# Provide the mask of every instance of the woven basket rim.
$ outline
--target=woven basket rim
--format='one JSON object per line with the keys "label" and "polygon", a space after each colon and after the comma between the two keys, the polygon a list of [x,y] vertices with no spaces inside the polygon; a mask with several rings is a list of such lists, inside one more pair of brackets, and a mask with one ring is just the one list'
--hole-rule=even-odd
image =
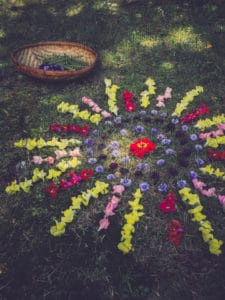
{"label": "woven basket rim", "polygon": [[[12,52],[11,57],[11,58],[13,62],[18,68],[22,68],[24,72],[25,71],[33,72],[36,74],[45,75],[49,76],[49,79],[54,76],[63,77],[71,75],[77,75],[85,73],[92,69],[95,65],[98,59],[98,55],[94,50],[83,44],[75,42],[63,41],[40,41],[42,42],[33,43],[24,45],[17,48]],[[62,71],[58,70],[59,71],[47,70],[39,69],[22,63],[17,60],[16,58],[16,54],[25,49],[38,47],[41,46],[49,46],[47,45],[70,46],[75,47],[86,50],[86,51],[91,53],[95,59],[94,58],[94,62],[91,63],[87,66],[81,69],[67,70]]]}

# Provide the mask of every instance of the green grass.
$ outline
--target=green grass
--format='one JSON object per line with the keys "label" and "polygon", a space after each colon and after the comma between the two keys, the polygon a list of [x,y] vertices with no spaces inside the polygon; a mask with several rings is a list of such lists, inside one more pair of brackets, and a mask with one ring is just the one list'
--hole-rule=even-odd
{"label": "green grass", "polygon": [[[0,137],[0,163],[1,167],[0,182],[0,299],[139,299],[223,299],[225,295],[224,278],[225,248],[220,256],[210,254],[206,243],[202,240],[197,223],[192,222],[186,205],[178,198],[177,211],[171,214],[162,214],[158,206],[164,195],[157,192],[157,185],[149,178],[151,170],[140,177],[134,175],[135,158],[129,166],[129,175],[135,184],[124,194],[115,216],[110,218],[111,224],[108,230],[98,232],[98,222],[103,216],[103,210],[108,201],[108,195],[91,200],[89,207],[84,207],[75,214],[75,220],[67,226],[66,234],[57,238],[50,235],[49,230],[54,223],[54,218],[60,219],[62,211],[70,205],[70,197],[93,186],[95,179],[63,192],[54,200],[49,198],[44,191],[45,184],[36,184],[29,193],[18,193],[9,197],[5,192],[5,187],[16,178],[23,178],[23,171],[18,169],[20,162],[26,162],[29,169],[33,168],[30,161],[33,154],[48,155],[40,150],[31,152],[13,147],[15,141],[26,137],[46,138],[54,136],[47,131],[52,122],[67,123],[72,121],[71,115],[57,112],[56,107],[62,100],[78,104],[83,96],[90,97],[103,108],[108,110],[104,78],[110,78],[114,84],[119,85],[118,100],[123,121],[121,128],[129,129],[132,141],[136,138],[133,127],[138,123],[148,129],[156,125],[153,120],[150,124],[137,117],[139,109],[131,114],[125,112],[121,98],[122,90],[130,90],[138,100],[140,93],[147,87],[143,84],[148,76],[156,81],[157,95],[163,94],[167,85],[173,89],[173,95],[165,110],[170,114],[186,93],[197,85],[204,86],[204,92],[187,109],[191,112],[203,102],[209,106],[213,115],[224,113],[225,24],[223,16],[224,6],[223,1],[202,1],[201,6],[199,1],[154,1],[140,0],[130,4],[123,0],[93,1],[18,0],[12,1],[1,0],[0,5]],[[89,76],[69,83],[45,83],[25,76],[17,72],[10,59],[10,53],[19,46],[45,40],[64,40],[82,43],[94,49],[99,55],[99,63]],[[126,255],[119,252],[117,246],[124,221],[124,214],[129,212],[128,201],[133,199],[132,193],[141,181],[148,181],[154,186],[141,200],[145,214],[136,225],[133,240],[134,251]],[[225,242],[225,220],[224,211],[217,199],[201,197],[205,213],[215,229],[214,235]],[[181,245],[177,248],[167,241],[166,228],[173,217],[179,220],[185,230]],[[180,170],[176,178],[169,178],[165,167],[160,168],[161,180],[166,180],[177,192],[176,181],[186,176],[187,169],[180,167],[174,158],[168,164]],[[100,143],[109,143],[112,139],[119,139],[118,126],[108,127],[102,121],[98,128],[103,136],[96,140]],[[224,183],[212,177],[202,176],[204,180],[224,194]],[[152,169],[156,160],[162,157],[163,149],[159,148],[145,159]],[[183,150],[173,131],[168,131],[168,135],[172,140],[178,152]],[[196,154],[192,152],[188,169],[193,168]],[[167,121],[156,126],[165,133]],[[123,145],[124,154],[130,141],[125,139]],[[110,159],[100,162],[107,168]],[[106,173],[96,177],[105,181]],[[151,111],[154,107],[155,98],[152,96]],[[83,166],[90,167],[83,156]],[[219,167],[224,170],[223,163],[214,163]],[[204,151],[201,158],[207,159]],[[80,126],[86,122],[77,121]]]}

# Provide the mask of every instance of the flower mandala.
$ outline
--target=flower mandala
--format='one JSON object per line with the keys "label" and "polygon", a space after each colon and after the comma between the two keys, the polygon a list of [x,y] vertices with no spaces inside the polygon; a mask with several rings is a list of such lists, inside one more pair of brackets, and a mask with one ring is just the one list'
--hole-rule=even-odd
{"label": "flower mandala", "polygon": [[[167,87],[163,95],[156,96],[156,85],[154,79],[148,78],[145,82],[146,88],[138,93],[140,98],[127,89],[123,91],[109,79],[105,79],[106,108],[102,108],[90,98],[83,97],[79,105],[62,101],[57,107],[58,112],[71,116],[76,121],[69,124],[62,124],[55,122],[49,125],[49,140],[30,138],[15,142],[15,147],[26,148],[32,156],[30,161],[33,166],[30,177],[20,181],[14,180],[6,187],[6,192],[10,195],[21,192],[29,193],[37,182],[44,184],[44,191],[51,201],[57,201],[58,193],[64,193],[68,190],[75,195],[71,197],[70,205],[62,211],[60,220],[56,220],[49,230],[53,236],[60,236],[64,234],[69,226],[81,209],[94,199],[99,202],[102,212],[95,229],[100,233],[107,230],[115,214],[120,215],[121,237],[118,241],[118,249],[125,254],[134,250],[135,230],[137,222],[145,217],[145,205],[152,205],[149,195],[158,199],[157,208],[164,218],[172,216],[165,231],[168,235],[167,240],[177,248],[185,237],[185,230],[180,220],[174,219],[174,214],[179,215],[180,210],[185,210],[190,216],[189,220],[194,222],[198,228],[204,242],[208,244],[210,252],[215,255],[221,254],[221,248],[223,241],[216,237],[216,230],[210,220],[203,205],[209,197],[221,204],[221,209],[225,209],[225,193],[224,189],[225,171],[224,166],[221,162],[225,161],[225,118],[224,114],[212,116],[210,110],[205,103],[199,103],[199,94],[203,92],[203,87],[197,86],[174,105],[171,88]],[[174,110],[167,109],[167,101]],[[48,149],[42,152],[42,148]]]}

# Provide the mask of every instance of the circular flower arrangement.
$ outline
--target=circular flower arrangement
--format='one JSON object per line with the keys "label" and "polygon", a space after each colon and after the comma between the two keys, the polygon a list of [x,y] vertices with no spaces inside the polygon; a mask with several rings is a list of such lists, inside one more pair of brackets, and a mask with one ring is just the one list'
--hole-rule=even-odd
{"label": "circular flower arrangement", "polygon": [[[74,219],[76,213],[84,206],[88,206],[92,199],[100,199],[105,205],[95,231],[107,230],[110,225],[111,218],[117,213],[122,214],[121,225],[121,237],[117,248],[125,254],[134,249],[132,241],[135,236],[135,225],[145,213],[144,205],[151,194],[159,199],[157,206],[160,214],[168,214],[172,216],[167,228],[168,240],[178,248],[186,231],[180,221],[173,218],[173,213],[185,209],[198,227],[203,239],[208,244],[210,253],[220,255],[223,242],[214,235],[214,228],[204,211],[202,203],[205,197],[211,197],[217,200],[225,209],[225,197],[223,183],[225,176],[221,162],[225,160],[225,152],[223,148],[225,143],[225,118],[224,114],[208,117],[211,113],[209,108],[203,103],[198,104],[198,95],[203,92],[202,86],[197,86],[186,94],[181,101],[176,104],[174,109],[167,109],[167,102],[173,104],[172,89],[167,87],[164,94],[156,96],[156,86],[153,79],[149,78],[145,81],[146,89],[142,91],[138,97],[128,90],[122,91],[119,97],[119,87],[109,79],[105,79],[105,92],[107,99],[107,109],[103,109],[93,100],[87,97],[83,97],[79,105],[62,101],[57,107],[59,113],[66,114],[67,120],[71,117],[71,123],[62,124],[55,122],[49,126],[50,139],[36,138],[23,139],[14,143],[15,147],[26,148],[32,155],[31,161],[33,166],[30,177],[20,181],[14,180],[6,188],[6,193],[12,195],[18,192],[30,192],[33,186],[39,182],[45,185],[44,190],[49,198],[56,199],[59,194],[69,189],[75,194],[71,198],[70,205],[62,211],[60,220],[56,220],[49,230],[52,236],[62,236],[66,231],[67,227]],[[216,186],[211,186],[211,182],[216,182]],[[125,200],[129,195],[130,201]],[[46,155],[41,157],[40,152]],[[48,149],[42,152],[42,148]],[[194,106],[193,101],[197,102]]]}

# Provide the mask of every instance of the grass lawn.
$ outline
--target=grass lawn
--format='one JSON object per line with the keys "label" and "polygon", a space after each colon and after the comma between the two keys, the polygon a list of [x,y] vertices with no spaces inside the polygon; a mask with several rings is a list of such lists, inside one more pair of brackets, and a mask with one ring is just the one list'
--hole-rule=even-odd
{"label": "grass lawn", "polygon": [[[126,299],[172,299],[224,299],[225,295],[225,190],[224,185],[225,173],[225,115],[225,38],[224,1],[173,1],[139,0],[135,1],[115,0],[87,1],[69,0],[0,0],[0,153],[0,203],[0,299],[61,299],[85,299],[89,300]],[[99,59],[95,68],[88,76],[71,82],[48,83],[28,77],[18,72],[12,63],[10,55],[13,50],[23,45],[43,41],[54,41],[58,40],[77,42],[88,46],[98,53]],[[111,113],[111,117],[104,118],[104,110]]]}

